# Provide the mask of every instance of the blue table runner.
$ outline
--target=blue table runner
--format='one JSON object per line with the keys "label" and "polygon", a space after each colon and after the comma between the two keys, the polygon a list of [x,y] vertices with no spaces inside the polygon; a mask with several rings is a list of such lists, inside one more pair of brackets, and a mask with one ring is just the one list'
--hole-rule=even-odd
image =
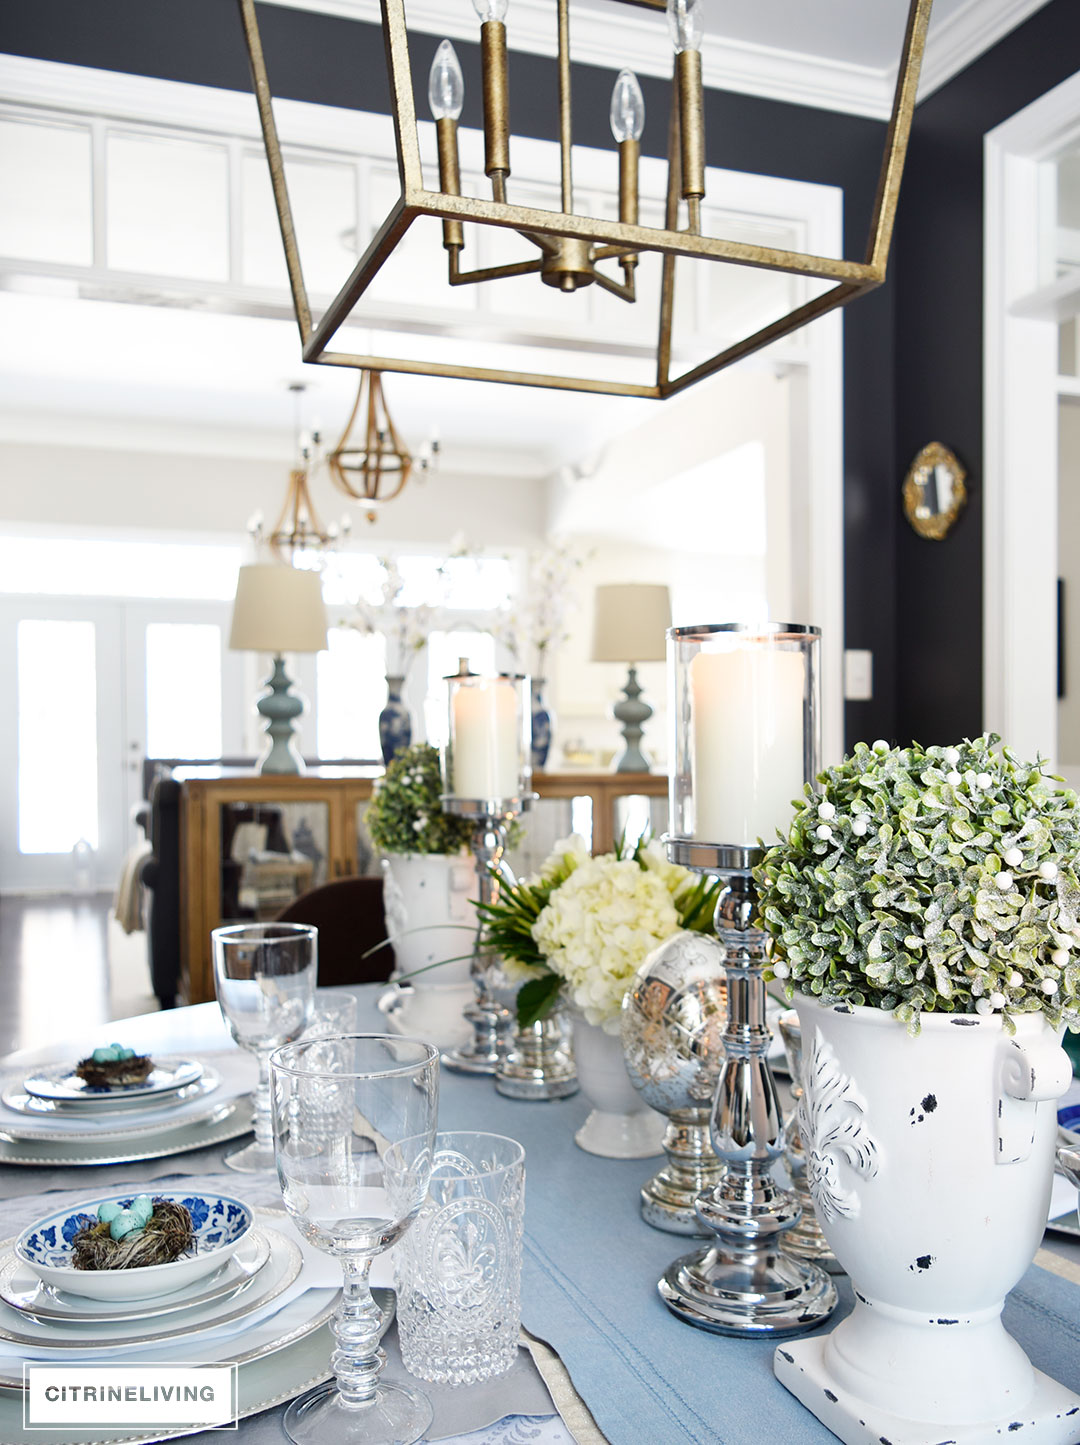
{"label": "blue table runner", "polygon": [[[826,1445],[836,1438],[778,1383],[772,1374],[773,1341],[733,1339],[698,1330],[672,1317],[657,1295],[656,1282],[672,1260],[702,1243],[651,1229],[639,1216],[638,1190],[658,1165],[658,1160],[613,1161],[586,1154],[572,1139],[589,1110],[582,1096],[542,1104],[513,1101],[496,1094],[490,1078],[456,1074],[444,1068],[441,1075],[440,1128],[488,1130],[517,1138],[526,1148],[526,1218],[523,1293],[523,1325],[558,1352],[575,1386],[612,1445]],[[1005,1322],[1037,1367],[1080,1394],[1080,1287],[1033,1265],[1006,1303]],[[840,1308],[821,1330],[830,1330],[853,1305],[849,1281],[839,1278]],[[373,1008],[374,994],[364,989],[362,1008],[373,1005],[359,1026],[381,1031],[383,1021]]]}

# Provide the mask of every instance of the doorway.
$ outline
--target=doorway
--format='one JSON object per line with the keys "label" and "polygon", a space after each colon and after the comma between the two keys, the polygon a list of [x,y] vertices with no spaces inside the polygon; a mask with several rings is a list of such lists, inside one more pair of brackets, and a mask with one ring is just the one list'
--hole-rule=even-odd
{"label": "doorway", "polygon": [[68,597],[8,596],[0,600],[0,668],[15,682],[0,724],[0,892],[93,892],[115,888],[124,855],[139,836],[133,813],[143,794],[142,761],[145,756],[215,757],[241,748],[245,707],[242,657],[227,650],[228,603]]}
{"label": "doorway", "polygon": [[985,416],[984,539],[985,590],[984,617],[984,725],[1003,736],[1021,757],[1044,756],[1075,786],[1080,780],[1080,758],[1063,755],[1058,686],[1080,688],[1080,677],[1059,677],[1059,534],[1059,419],[1063,399],[1078,388],[1076,379],[1061,375],[1062,325],[1080,314],[1080,271],[1063,259],[1058,197],[1059,161],[1080,149],[1080,77],[1071,77],[985,136],[984,412]]}

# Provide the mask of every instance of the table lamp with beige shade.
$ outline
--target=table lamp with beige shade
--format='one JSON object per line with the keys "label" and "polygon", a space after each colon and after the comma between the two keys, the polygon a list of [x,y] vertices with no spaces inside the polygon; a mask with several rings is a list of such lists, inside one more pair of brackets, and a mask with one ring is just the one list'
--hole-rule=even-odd
{"label": "table lamp with beige shade", "polygon": [[302,761],[292,742],[294,732],[293,721],[304,711],[304,699],[290,691],[292,683],[285,670],[285,653],[311,653],[327,649],[327,622],[319,573],[279,563],[262,563],[240,567],[229,642],[230,649],[268,653],[274,657],[273,671],[267,683],[270,690],[257,701],[256,708],[267,721],[266,730],[272,745],[258,767],[262,773],[295,774],[304,770]]}
{"label": "table lamp with beige shade", "polygon": [[640,748],[644,725],[652,715],[654,708],[641,700],[642,689],[637,681],[636,668],[638,663],[666,660],[666,631],[671,621],[669,588],[658,584],[605,584],[595,589],[592,661],[597,662],[621,662],[629,665],[628,678],[623,690],[624,698],[613,705],[614,716],[622,725],[625,749],[615,764],[615,772],[648,772],[650,764]]}

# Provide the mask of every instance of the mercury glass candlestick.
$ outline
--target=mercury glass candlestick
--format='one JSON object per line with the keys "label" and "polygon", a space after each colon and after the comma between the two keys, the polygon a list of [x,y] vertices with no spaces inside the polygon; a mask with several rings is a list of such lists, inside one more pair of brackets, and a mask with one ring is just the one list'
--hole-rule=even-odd
{"label": "mercury glass candlestick", "polygon": [[756,899],[752,871],[763,855],[762,842],[790,817],[790,804],[818,769],[818,628],[770,623],[755,626],[729,624],[672,629],[667,633],[675,733],[670,793],[671,832],[665,840],[670,861],[718,878],[722,884],[715,915],[716,932],[724,951],[728,1013],[724,1042],[726,1056],[712,1106],[710,1131],[713,1147],[724,1168],[718,1183],[698,1196],[697,1217],[715,1238],[711,1244],[674,1261],[657,1285],[668,1309],[687,1322],[713,1332],[741,1336],[780,1336],[814,1328],[837,1306],[836,1290],[822,1268],[785,1250],[784,1237],[801,1219],[799,1200],[776,1184],[771,1169],[784,1152],[784,1126],[776,1087],[767,1060],[764,971],[769,942],[754,922]]}
{"label": "mercury glass candlestick", "polygon": [[[536,795],[531,792],[529,678],[515,675],[483,676],[470,672],[466,658],[460,660],[458,673],[448,677],[449,729],[442,760],[444,789],[442,811],[473,823],[472,849],[476,866],[480,904],[489,905],[498,900],[501,882],[513,880],[505,861],[507,826],[529,808]],[[468,1072],[494,1074],[513,1021],[509,1010],[492,992],[498,962],[482,944],[482,924],[478,928],[471,969],[475,999],[462,1011],[474,1034],[466,1044],[442,1056],[448,1066]]]}

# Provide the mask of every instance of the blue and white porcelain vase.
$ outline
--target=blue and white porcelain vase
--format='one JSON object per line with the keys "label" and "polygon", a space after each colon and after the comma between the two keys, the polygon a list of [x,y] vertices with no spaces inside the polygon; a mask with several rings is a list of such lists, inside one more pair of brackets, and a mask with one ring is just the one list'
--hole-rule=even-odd
{"label": "blue and white porcelain vase", "polygon": [[554,720],[550,711],[545,704],[543,693],[546,686],[546,679],[534,677],[531,681],[531,763],[534,770],[539,771],[545,768],[549,754]]}
{"label": "blue and white porcelain vase", "polygon": [[412,739],[412,724],[410,714],[401,697],[405,677],[388,675],[386,679],[388,696],[387,701],[379,716],[379,734],[381,751],[384,764],[388,765],[397,752],[410,746]]}

